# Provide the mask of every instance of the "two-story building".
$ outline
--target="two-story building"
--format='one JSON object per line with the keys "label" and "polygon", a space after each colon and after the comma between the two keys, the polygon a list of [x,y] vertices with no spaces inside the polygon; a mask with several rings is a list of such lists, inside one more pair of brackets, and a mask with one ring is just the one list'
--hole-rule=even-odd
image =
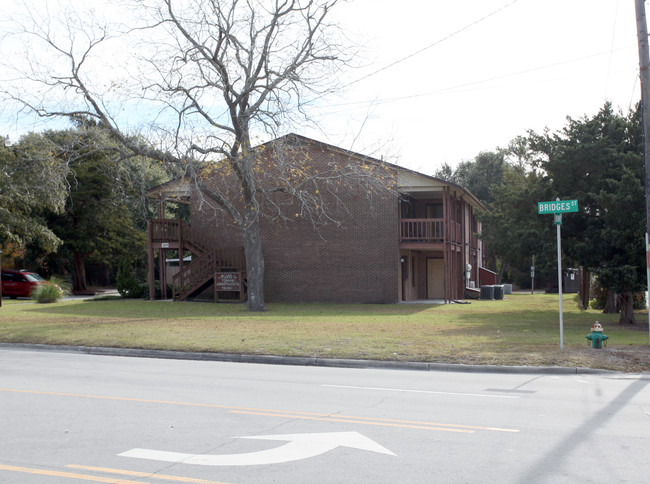
{"label": "two-story building", "polygon": [[[268,302],[321,302],[394,303],[399,301],[464,299],[472,287],[478,287],[480,274],[484,273],[485,249],[477,235],[482,230],[474,211],[485,209],[469,191],[458,185],[298,135],[289,135],[281,138],[283,146],[299,146],[312,168],[320,163],[336,166],[348,163],[377,163],[387,167],[394,181],[393,190],[371,196],[351,189],[337,194],[331,207],[341,207],[332,217],[333,223],[315,226],[310,218],[297,216],[288,223],[269,216],[260,218],[260,226],[265,264],[265,295]],[[159,219],[149,221],[148,251],[150,295],[154,294],[155,281],[165,280],[173,286],[172,294],[167,294],[165,283],[161,285],[163,298],[188,299],[208,295],[216,300],[245,299],[246,269],[241,235],[233,222],[202,200],[188,180],[181,178],[152,189],[147,195],[159,201]],[[190,223],[164,218],[164,206],[169,202],[190,204]],[[177,263],[173,277],[167,274],[170,257]]]}

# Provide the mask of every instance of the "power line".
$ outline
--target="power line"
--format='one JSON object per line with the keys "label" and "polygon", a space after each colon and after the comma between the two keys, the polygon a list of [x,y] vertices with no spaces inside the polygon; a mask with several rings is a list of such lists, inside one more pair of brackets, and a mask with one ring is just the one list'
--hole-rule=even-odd
{"label": "power line", "polygon": [[342,87],[345,88],[362,81],[368,78],[376,75],[420,54],[425,51],[463,32],[497,14],[509,7],[518,2],[520,0],[514,0],[509,3],[486,15],[457,30],[443,38],[438,40],[433,43],[422,48],[417,51],[410,54],[358,79],[353,81]]}
{"label": "power line", "polygon": [[409,99],[431,96],[485,83],[517,76],[534,72],[548,69],[563,65],[577,62],[588,59],[605,55],[609,55],[614,52],[630,48],[630,46],[618,48],[570,59],[554,63],[519,71],[461,84],[444,88],[429,92],[382,99],[377,99],[336,104],[329,104],[328,107],[339,107],[370,104],[380,104]]}
{"label": "power line", "polygon": [[612,64],[614,45],[616,34],[616,29],[618,20],[618,16],[619,6],[620,0],[617,0],[616,3],[612,33],[610,52],[607,76],[605,84],[605,94],[607,94],[607,90],[609,83],[610,75]]}
{"label": "power line", "polygon": [[[342,86],[341,89],[345,89],[353,85],[376,75],[416,56],[463,32],[497,14],[509,7],[518,2],[520,0],[514,0],[509,3],[476,20],[453,32],[445,37],[434,42],[414,52],[362,77]],[[310,104],[324,97],[327,94],[322,94],[306,102],[305,104]]]}

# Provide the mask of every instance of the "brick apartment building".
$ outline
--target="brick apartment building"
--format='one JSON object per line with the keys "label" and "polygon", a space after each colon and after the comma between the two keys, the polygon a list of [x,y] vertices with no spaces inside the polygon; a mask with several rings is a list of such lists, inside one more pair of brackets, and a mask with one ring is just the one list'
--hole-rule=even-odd
{"label": "brick apartment building", "polygon": [[[260,224],[265,263],[265,299],[270,302],[394,303],[400,301],[432,299],[452,300],[465,298],[467,287],[478,286],[485,255],[482,243],[475,235],[481,231],[473,210],[485,208],[470,192],[457,185],[327,144],[296,135],[289,135],[267,144],[300,153],[311,168],[342,166],[350,163],[379,164],[390,173],[397,190],[361,194],[358,186],[344,183],[338,192],[323,195],[335,216],[328,224],[315,226],[309,217],[296,216],[289,223],[277,217],[262,217]],[[242,241],[237,227],[222,213],[205,205],[186,179],[178,179],[149,190],[148,196],[159,201],[159,219],[149,221],[148,249],[150,295],[154,294],[155,281],[165,280],[172,285],[174,299],[211,298],[218,300],[245,299],[246,272]],[[170,201],[190,204],[190,223],[164,218],[164,206]],[[170,258],[177,262],[178,268],[170,270]],[[284,199],[285,209],[292,206],[290,200]],[[169,296],[163,283],[162,297]],[[272,214],[274,206],[267,207],[266,214]]]}

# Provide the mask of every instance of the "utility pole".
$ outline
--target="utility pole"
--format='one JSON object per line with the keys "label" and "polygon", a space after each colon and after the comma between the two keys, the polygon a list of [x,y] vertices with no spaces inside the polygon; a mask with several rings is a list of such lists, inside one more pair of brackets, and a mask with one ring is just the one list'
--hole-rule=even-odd
{"label": "utility pole", "polygon": [[[650,125],[648,117],[650,116],[650,51],[648,41],[648,34],[644,0],[635,0],[640,73],[643,130],[644,150],[645,195],[646,201],[646,229],[645,242],[648,290],[650,291],[650,247],[649,243],[650,221],[650,174],[648,168],[648,155],[650,152]],[[648,311],[649,329],[649,337],[650,335],[650,311]]]}

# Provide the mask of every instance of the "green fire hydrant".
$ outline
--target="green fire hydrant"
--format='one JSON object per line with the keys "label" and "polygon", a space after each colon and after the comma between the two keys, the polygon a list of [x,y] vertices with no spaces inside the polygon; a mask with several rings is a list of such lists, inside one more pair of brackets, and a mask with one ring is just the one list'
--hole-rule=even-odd
{"label": "green fire hydrant", "polygon": [[603,334],[603,327],[597,320],[592,327],[592,333],[586,336],[587,339],[591,341],[592,348],[598,349],[602,349],[602,343],[608,339],[607,335]]}

